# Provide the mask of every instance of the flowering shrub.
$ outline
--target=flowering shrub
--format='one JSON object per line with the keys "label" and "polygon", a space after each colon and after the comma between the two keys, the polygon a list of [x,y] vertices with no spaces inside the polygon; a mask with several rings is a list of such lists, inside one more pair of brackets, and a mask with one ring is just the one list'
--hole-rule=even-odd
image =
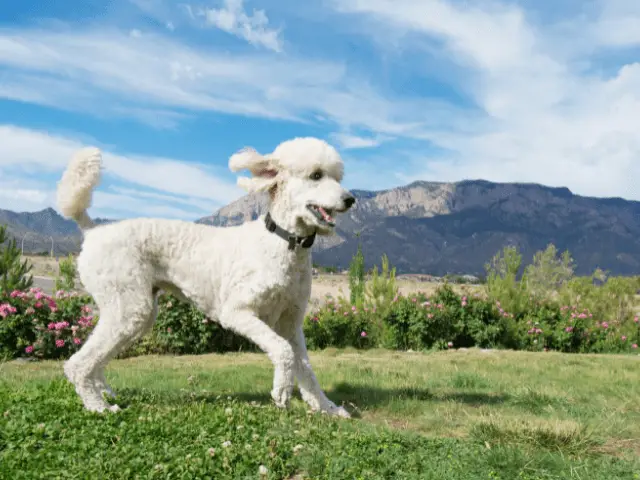
{"label": "flowering shrub", "polygon": [[76,351],[85,340],[95,324],[90,297],[62,291],[50,296],[35,288],[31,288],[25,291],[15,290],[0,297],[0,353],[3,357],[14,358],[21,355],[31,356],[39,358],[66,358]]}
{"label": "flowering shrub", "polygon": [[201,311],[186,302],[182,302],[172,295],[165,294],[160,296],[157,320],[151,334],[141,340],[122,356],[148,353],[195,354],[234,351],[252,351],[257,349],[253,343],[240,336],[222,328],[216,323],[207,318]]}
{"label": "flowering shrub", "polygon": [[330,346],[340,348],[351,346],[358,348],[367,348],[375,345],[380,333],[378,326],[380,321],[376,308],[363,307],[360,309],[343,298],[336,300],[329,297],[325,306],[305,318],[304,329],[308,349],[323,349]]}
{"label": "flowering shrub", "polygon": [[386,310],[386,316],[368,308],[359,309],[342,298],[337,300],[329,299],[325,305],[308,315],[305,321],[305,333],[309,348],[344,347],[349,346],[359,348],[380,347],[403,350],[445,349],[466,347],[505,348],[536,351],[587,352],[637,352],[640,341],[640,322],[637,316],[628,322],[599,320],[587,309],[582,309],[577,306],[560,306],[555,303],[545,303],[535,300],[521,304],[521,312],[517,314],[506,311],[499,302],[481,298],[477,295],[457,294],[448,284],[444,284],[428,299],[423,293],[410,296],[397,295]]}

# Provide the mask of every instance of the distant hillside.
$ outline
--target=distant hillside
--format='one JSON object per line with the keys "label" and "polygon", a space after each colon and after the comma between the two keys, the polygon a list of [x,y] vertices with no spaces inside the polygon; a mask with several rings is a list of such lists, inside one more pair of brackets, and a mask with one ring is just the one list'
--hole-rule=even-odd
{"label": "distant hillside", "polygon": [[[406,186],[377,192],[360,190],[352,191],[359,201],[349,213],[339,216],[335,236],[319,239],[314,246],[314,262],[346,269],[357,247],[356,233],[359,233],[368,268],[379,261],[385,252],[399,273],[460,274],[483,275],[485,263],[506,245],[516,245],[523,255],[523,260],[528,263],[535,252],[553,243],[561,250],[569,249],[577,264],[577,272],[581,274],[591,273],[597,266],[614,274],[640,274],[640,203],[617,198],[605,199],[577,196],[566,188],[553,188],[535,184],[497,183],[479,180],[454,183],[416,182]],[[53,235],[56,254],[76,251],[80,244],[80,234],[74,222],[63,219],[53,208],[33,213],[17,213],[0,210],[0,223],[8,223],[10,231],[20,240],[26,234],[25,251],[49,251]],[[266,195],[247,195],[197,222],[217,226],[237,225],[266,213]]]}
{"label": "distant hillside", "polygon": [[[339,217],[335,237],[318,243],[314,248],[314,262],[346,268],[357,247],[356,233],[359,232],[368,268],[379,261],[385,252],[400,273],[461,274],[484,275],[484,265],[497,252],[507,245],[518,246],[525,262],[529,262],[535,252],[553,243],[561,250],[569,249],[577,264],[577,273],[590,273],[597,267],[619,274],[640,274],[640,202],[616,198],[606,199],[577,196],[566,188],[554,188],[536,184],[496,183],[479,180],[447,183],[417,181],[406,186],[377,192],[358,190],[353,192],[358,199],[356,207],[347,214]],[[240,224],[265,212],[266,202],[264,195],[248,195],[221,209],[212,216],[203,218],[199,222],[221,226]]]}
{"label": "distant hillside", "polygon": [[[79,250],[81,243],[81,232],[74,221],[63,218],[58,212],[51,208],[36,212],[16,212],[0,209],[0,224],[6,224],[9,235],[15,238],[20,249],[24,244],[25,253],[33,253],[50,252],[53,244],[54,254],[59,255],[65,255]],[[103,223],[111,221],[104,219],[93,219],[97,223]]]}

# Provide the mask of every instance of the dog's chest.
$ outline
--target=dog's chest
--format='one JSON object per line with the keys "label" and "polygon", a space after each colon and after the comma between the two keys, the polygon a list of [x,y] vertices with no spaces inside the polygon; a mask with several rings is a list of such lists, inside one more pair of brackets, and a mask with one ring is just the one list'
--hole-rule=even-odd
{"label": "dog's chest", "polygon": [[268,283],[260,302],[259,310],[262,318],[267,322],[271,324],[276,323],[283,314],[293,313],[300,309],[304,310],[310,294],[310,274],[301,271],[290,275],[282,274],[278,275],[279,272],[275,272]]}

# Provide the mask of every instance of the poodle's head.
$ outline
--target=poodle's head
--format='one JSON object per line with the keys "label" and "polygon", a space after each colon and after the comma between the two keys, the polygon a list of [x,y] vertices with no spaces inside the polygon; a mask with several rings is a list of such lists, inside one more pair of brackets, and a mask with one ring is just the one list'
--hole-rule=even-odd
{"label": "poodle's head", "polygon": [[274,220],[284,228],[305,236],[314,232],[323,235],[331,234],[335,226],[334,214],[344,212],[353,206],[355,199],[352,194],[343,188],[340,183],[343,177],[343,162],[336,149],[324,141],[314,138],[297,138],[280,143],[272,154],[262,155],[252,149],[245,149],[233,155],[229,161],[229,166],[232,171],[247,169],[251,174],[251,178],[243,177],[238,180],[238,184],[250,192],[268,191],[271,199],[270,210]]}

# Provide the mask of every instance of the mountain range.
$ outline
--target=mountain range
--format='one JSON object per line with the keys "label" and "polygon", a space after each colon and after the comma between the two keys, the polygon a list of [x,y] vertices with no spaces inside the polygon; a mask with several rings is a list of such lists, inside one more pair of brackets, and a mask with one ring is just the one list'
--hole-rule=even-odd
{"label": "mountain range", "polygon": [[[534,253],[553,243],[560,251],[569,250],[576,263],[576,273],[588,274],[598,267],[617,275],[640,274],[640,203],[619,198],[597,198],[575,195],[569,189],[522,183],[496,183],[480,180],[468,180],[454,183],[418,181],[405,186],[381,191],[353,190],[358,202],[348,213],[337,216],[336,235],[318,239],[313,247],[315,264],[347,268],[360,241],[367,267],[380,263],[381,255],[386,254],[399,273],[426,273],[439,276],[447,274],[484,275],[484,265],[506,245],[517,246],[525,263],[530,261]],[[53,236],[56,254],[77,251],[80,244],[80,233],[74,222],[64,219],[51,208],[36,213],[16,213],[0,209],[0,224],[7,223],[12,234],[20,240],[25,236],[33,240],[25,243],[25,251],[50,251]],[[237,225],[266,213],[267,199],[262,193],[244,196],[197,222],[217,226]]]}

